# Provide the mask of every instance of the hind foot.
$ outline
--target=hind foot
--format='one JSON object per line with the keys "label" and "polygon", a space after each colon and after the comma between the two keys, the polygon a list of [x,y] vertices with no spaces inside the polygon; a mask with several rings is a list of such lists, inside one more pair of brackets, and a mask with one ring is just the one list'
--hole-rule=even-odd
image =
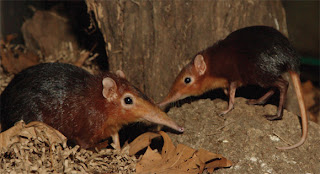
{"label": "hind foot", "polygon": [[249,105],[262,105],[266,103],[266,101],[263,101],[255,99],[250,99],[245,102]]}
{"label": "hind foot", "polygon": [[247,104],[252,105],[261,104],[265,104],[268,99],[274,94],[274,89],[269,90],[265,95],[264,95],[258,99],[252,99],[247,101]]}
{"label": "hind foot", "polygon": [[270,121],[281,120],[282,118],[282,116],[274,115],[264,115],[265,118]]}

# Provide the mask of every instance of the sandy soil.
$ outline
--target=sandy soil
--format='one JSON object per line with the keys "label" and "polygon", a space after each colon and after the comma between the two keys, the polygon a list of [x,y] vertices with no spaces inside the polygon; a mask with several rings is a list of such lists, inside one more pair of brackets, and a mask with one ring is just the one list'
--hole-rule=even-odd
{"label": "sandy soil", "polygon": [[274,114],[276,111],[276,106],[272,105],[260,106],[256,105],[254,106],[246,104],[246,99],[242,98],[236,98],[234,110],[223,116],[218,115],[221,111],[227,108],[227,102],[223,100],[219,99],[212,100],[208,99],[201,99],[190,103],[186,103],[179,107],[173,107],[169,110],[168,115],[184,126],[186,131],[182,135],[170,134],[175,143],[182,143],[197,149],[203,148],[212,152],[221,154],[233,162],[233,166],[230,168],[216,170],[216,173],[320,173],[320,126],[312,122],[309,122],[309,132],[307,141],[301,147],[290,150],[279,150],[275,148],[278,146],[286,146],[298,142],[301,135],[301,129],[299,117],[285,110],[283,119],[279,121],[268,121],[262,115],[269,114]]}

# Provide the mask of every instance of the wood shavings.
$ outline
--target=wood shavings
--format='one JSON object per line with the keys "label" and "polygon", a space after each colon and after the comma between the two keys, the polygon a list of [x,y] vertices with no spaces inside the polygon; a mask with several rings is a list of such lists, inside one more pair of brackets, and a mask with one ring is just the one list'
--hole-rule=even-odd
{"label": "wood shavings", "polygon": [[[38,51],[37,54],[40,58],[39,63],[56,62],[68,63],[72,64],[76,62],[77,62],[73,52],[70,51],[70,44],[66,43],[62,43],[61,47],[63,48],[61,49],[57,49],[55,54],[59,56],[50,56],[46,57],[40,52],[42,51]],[[83,56],[83,60],[84,58],[86,59],[81,61],[82,65],[80,66],[92,74],[99,72],[99,69],[97,65],[92,63],[92,62],[98,55],[97,53],[93,54],[85,50],[82,50],[79,54]],[[0,93],[3,93],[2,92],[11,80],[13,79],[14,75],[13,73],[5,73],[5,72],[2,66],[0,66]],[[23,48],[24,51],[25,49],[23,45],[17,45],[7,44],[6,46],[11,48],[15,50]],[[0,61],[0,65],[2,65],[1,59]]]}
{"label": "wood shavings", "polygon": [[[106,149],[96,152],[89,151],[81,148],[77,145],[74,147],[68,147],[65,139],[63,142],[51,144],[48,137],[52,138],[53,135],[48,135],[47,133],[49,129],[42,131],[43,127],[38,130],[35,128],[34,135],[26,137],[20,135],[25,133],[26,129],[22,129],[16,136],[20,136],[19,138],[25,141],[19,141],[12,144],[8,147],[3,147],[0,151],[0,173],[134,173],[137,159],[128,155],[129,151],[128,150],[120,152],[120,151],[110,149]],[[37,125],[30,125],[32,126],[25,125],[29,128]],[[6,131],[0,134],[6,133]]]}
{"label": "wood shavings", "polygon": [[[14,76],[12,73],[7,73],[5,74],[3,69],[0,65],[0,93],[2,93],[2,92],[8,84],[12,79]],[[1,61],[0,63],[1,65]]]}
{"label": "wood shavings", "polygon": [[28,67],[35,65],[39,62],[39,57],[31,51],[27,49],[22,45],[14,45],[10,44],[11,41],[16,38],[17,34],[10,34],[12,35],[7,35],[6,40],[0,40],[0,49],[1,63],[2,67],[7,71],[5,72],[13,73],[15,74]]}
{"label": "wood shavings", "polygon": [[[71,64],[75,64],[78,66],[80,66],[92,74],[93,74],[100,71],[99,70],[98,66],[92,63],[92,59],[93,61],[98,55],[97,53],[93,54],[89,51],[85,50],[82,50],[75,54],[72,50],[73,49],[68,42],[64,42],[66,43],[61,43],[61,48],[55,50],[55,56],[51,55],[50,56],[46,56],[42,55],[41,51],[38,51],[38,54],[41,56],[40,63],[55,62],[67,63]],[[81,59],[83,60],[78,60]]]}

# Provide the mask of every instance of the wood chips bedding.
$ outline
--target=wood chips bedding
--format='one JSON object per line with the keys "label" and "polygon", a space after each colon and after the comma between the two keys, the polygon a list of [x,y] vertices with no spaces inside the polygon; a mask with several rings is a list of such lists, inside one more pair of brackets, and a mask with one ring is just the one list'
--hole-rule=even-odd
{"label": "wood chips bedding", "polygon": [[[10,135],[6,136],[6,138],[10,138],[6,141],[12,141],[12,144],[7,147],[3,146],[0,152],[0,173],[134,173],[137,160],[134,156],[132,157],[128,155],[128,149],[122,149],[122,152],[111,149],[105,149],[98,151],[91,151],[82,149],[77,145],[74,147],[68,147],[65,139],[61,142],[56,142],[52,143],[52,138],[57,135],[43,128],[37,128],[25,126],[23,122],[21,130],[17,131],[15,130],[10,132],[21,132],[14,136]],[[0,137],[2,142],[5,140]]]}

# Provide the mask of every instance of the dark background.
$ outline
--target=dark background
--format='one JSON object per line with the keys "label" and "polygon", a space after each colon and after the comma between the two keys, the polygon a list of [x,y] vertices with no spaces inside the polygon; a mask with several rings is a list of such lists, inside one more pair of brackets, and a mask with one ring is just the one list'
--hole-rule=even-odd
{"label": "dark background", "polygon": [[[287,22],[287,26],[289,34],[289,38],[295,47],[300,53],[302,56],[302,64],[301,68],[303,80],[312,80],[315,86],[319,86],[319,42],[319,1],[301,1],[282,1],[284,7],[286,12]],[[33,13],[33,9],[47,10],[53,7],[60,12],[74,20],[72,20],[72,25],[75,29],[80,43],[83,48],[89,48],[90,46],[87,41],[88,37],[84,30],[79,30],[79,27],[83,29],[89,26],[89,19],[86,5],[84,1],[69,1],[65,2],[61,1],[11,1],[5,0],[7,1],[0,1],[0,10],[1,8],[0,17],[0,38],[13,33],[18,33],[18,38],[13,41],[13,43],[24,43],[21,31],[22,23],[27,19],[32,17]],[[92,37],[100,37],[99,36],[89,36]]]}

